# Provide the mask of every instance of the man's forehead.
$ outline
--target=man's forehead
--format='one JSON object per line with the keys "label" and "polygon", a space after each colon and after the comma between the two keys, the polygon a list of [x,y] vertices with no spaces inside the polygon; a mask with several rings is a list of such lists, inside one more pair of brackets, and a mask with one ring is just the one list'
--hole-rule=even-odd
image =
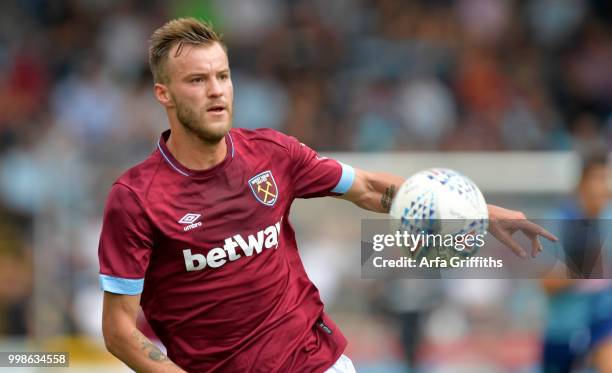
{"label": "man's forehead", "polygon": [[193,70],[217,70],[229,68],[227,54],[219,43],[215,42],[209,45],[197,45],[185,43],[181,45],[177,43],[171,49],[168,56],[168,66],[172,69],[176,69],[177,72],[187,72]]}

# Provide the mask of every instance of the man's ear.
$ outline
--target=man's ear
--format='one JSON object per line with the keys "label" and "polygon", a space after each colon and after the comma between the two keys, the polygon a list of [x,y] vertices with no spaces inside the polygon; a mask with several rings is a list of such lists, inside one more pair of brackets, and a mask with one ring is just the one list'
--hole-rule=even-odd
{"label": "man's ear", "polygon": [[174,106],[174,105],[171,99],[169,91],[166,85],[159,83],[155,83],[154,88],[154,92],[157,99],[162,105],[168,108],[170,108]]}

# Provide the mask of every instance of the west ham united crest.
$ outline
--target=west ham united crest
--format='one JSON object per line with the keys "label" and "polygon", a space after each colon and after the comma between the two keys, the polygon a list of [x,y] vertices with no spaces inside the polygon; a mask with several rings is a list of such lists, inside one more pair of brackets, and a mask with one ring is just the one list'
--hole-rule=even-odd
{"label": "west ham united crest", "polygon": [[278,189],[272,174],[271,171],[264,171],[253,177],[249,181],[249,185],[254,195],[258,201],[268,206],[273,206],[277,200],[278,196]]}

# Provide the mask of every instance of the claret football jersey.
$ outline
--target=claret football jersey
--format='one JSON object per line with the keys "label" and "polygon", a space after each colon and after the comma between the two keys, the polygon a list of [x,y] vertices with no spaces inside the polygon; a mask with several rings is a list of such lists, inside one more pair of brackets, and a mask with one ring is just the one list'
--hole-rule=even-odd
{"label": "claret football jersey", "polygon": [[351,187],[354,177],[353,169],[334,160],[319,156],[311,149],[293,138],[269,129],[252,130],[232,129],[225,137],[228,151],[223,161],[212,168],[202,171],[188,170],[175,159],[165,146],[171,131],[163,133],[155,150],[145,161],[127,171],[113,185],[106,204],[99,247],[100,281],[102,290],[118,294],[141,295],[141,305],[148,322],[167,349],[169,358],[189,372],[323,372],[339,358],[346,346],[346,340],[335,324],[326,316],[317,290],[305,273],[289,218],[290,207],[294,199],[344,194]]}

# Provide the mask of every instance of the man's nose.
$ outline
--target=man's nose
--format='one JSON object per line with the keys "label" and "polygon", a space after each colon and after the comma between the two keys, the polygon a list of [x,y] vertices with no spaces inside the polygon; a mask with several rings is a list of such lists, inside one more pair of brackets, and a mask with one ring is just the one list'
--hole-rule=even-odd
{"label": "man's nose", "polygon": [[209,82],[207,93],[209,97],[218,97],[222,95],[223,93],[222,87],[218,79],[216,78],[211,78]]}

